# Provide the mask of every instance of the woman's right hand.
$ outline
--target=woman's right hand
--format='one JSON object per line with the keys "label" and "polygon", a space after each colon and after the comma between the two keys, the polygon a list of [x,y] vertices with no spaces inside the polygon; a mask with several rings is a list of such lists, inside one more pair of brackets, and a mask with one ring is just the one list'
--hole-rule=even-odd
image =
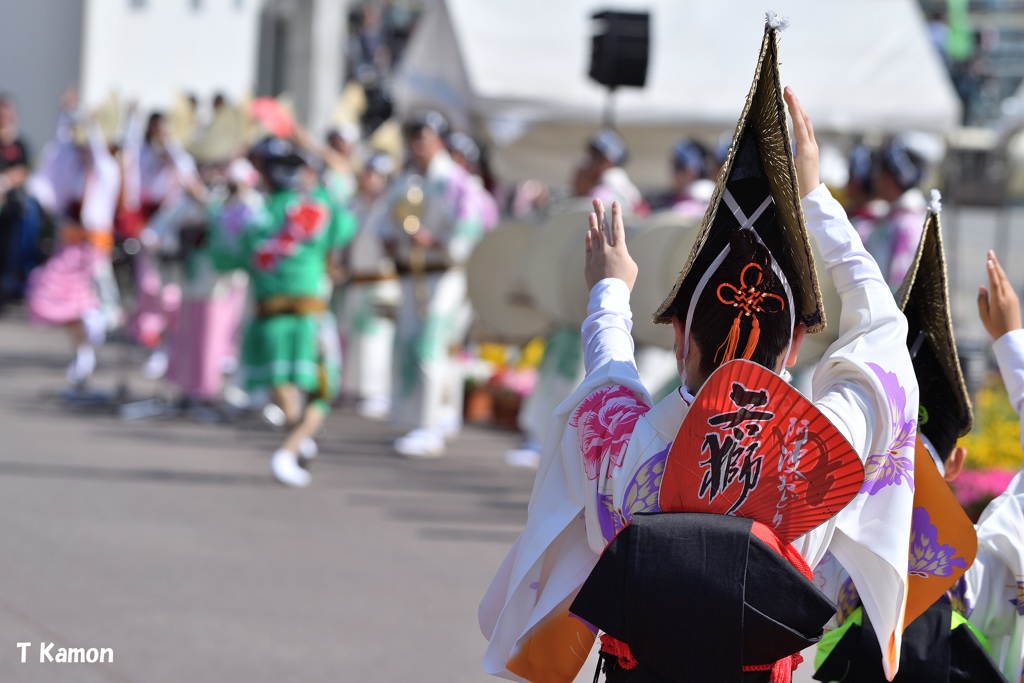
{"label": "woman's right hand", "polygon": [[811,121],[792,88],[787,86],[784,91],[784,96],[793,122],[794,136],[796,146],[795,161],[800,197],[802,198],[818,187],[820,183],[819,170],[819,152]]}
{"label": "woman's right hand", "polygon": [[593,199],[594,212],[589,215],[589,227],[586,237],[586,251],[585,276],[588,289],[592,289],[595,284],[604,278],[618,278],[625,282],[628,288],[632,291],[638,272],[638,266],[629,254],[626,244],[621,206],[618,202],[612,202],[612,219],[609,226],[602,202],[598,199]]}
{"label": "woman's right hand", "polygon": [[1008,332],[1022,328],[1022,321],[1019,299],[1013,287],[998,261],[993,251],[989,251],[986,265],[989,281],[989,290],[983,286],[979,287],[978,301],[979,315],[986,330],[995,341]]}

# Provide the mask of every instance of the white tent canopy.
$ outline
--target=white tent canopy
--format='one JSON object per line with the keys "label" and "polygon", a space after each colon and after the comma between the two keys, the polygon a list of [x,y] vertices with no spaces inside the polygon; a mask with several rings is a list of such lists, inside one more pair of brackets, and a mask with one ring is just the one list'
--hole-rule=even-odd
{"label": "white tent canopy", "polygon": [[[762,35],[765,6],[764,0],[722,0],[718,2],[684,2],[677,0],[522,0],[507,2],[470,0],[437,0],[425,14],[406,52],[396,78],[394,95],[402,113],[424,106],[438,107],[452,118],[455,127],[469,129],[490,140],[497,172],[507,180],[534,177],[553,182],[564,182],[586,139],[600,124],[607,92],[588,78],[592,13],[605,9],[650,11],[652,20],[651,55],[646,88],[619,90],[615,96],[615,125],[629,142],[633,158],[629,170],[641,184],[660,185],[667,177],[667,150],[681,134],[698,135],[710,141],[735,125],[752,79]],[[792,27],[780,36],[783,81],[796,89],[820,132],[836,134],[885,133],[911,129],[942,133],[958,123],[961,108],[937,53],[929,41],[923,17],[915,0],[773,0],[773,9],[792,20]]]}

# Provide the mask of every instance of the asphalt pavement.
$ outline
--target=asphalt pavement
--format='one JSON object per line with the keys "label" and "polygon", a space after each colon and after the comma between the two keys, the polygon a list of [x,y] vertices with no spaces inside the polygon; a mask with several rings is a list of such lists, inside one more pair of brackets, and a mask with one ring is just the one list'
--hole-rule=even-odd
{"label": "asphalt pavement", "polygon": [[[490,578],[524,522],[533,473],[504,466],[500,455],[518,440],[514,433],[469,427],[454,442],[446,459],[412,463],[391,454],[391,429],[341,408],[331,415],[310,489],[293,491],[272,482],[267,464],[278,437],[256,419],[209,425],[181,416],[123,421],[110,404],[70,405],[59,399],[68,344],[59,331],[32,329],[16,310],[0,322],[0,682],[159,683],[373,681],[458,683],[488,681],[479,666],[485,644],[476,623],[476,606]],[[139,399],[152,395],[160,388],[137,377],[134,369],[141,358],[114,347],[103,348],[95,388],[112,389],[123,381]],[[54,648],[112,648],[114,663],[40,663],[40,645]]]}

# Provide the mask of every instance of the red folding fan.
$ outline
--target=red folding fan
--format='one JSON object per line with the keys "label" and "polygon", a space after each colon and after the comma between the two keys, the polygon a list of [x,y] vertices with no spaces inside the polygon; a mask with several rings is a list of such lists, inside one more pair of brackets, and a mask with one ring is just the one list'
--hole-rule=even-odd
{"label": "red folding fan", "polygon": [[250,115],[273,135],[282,138],[288,138],[293,134],[295,125],[294,118],[282,104],[273,98],[264,97],[254,99],[250,106]]}
{"label": "red folding fan", "polygon": [[853,499],[863,484],[864,470],[857,453],[830,421],[794,388],[766,368],[745,360],[734,360],[720,367],[705,383],[686,416],[669,451],[660,494],[661,510],[725,514],[751,518],[773,528],[784,540],[791,541],[834,516]]}

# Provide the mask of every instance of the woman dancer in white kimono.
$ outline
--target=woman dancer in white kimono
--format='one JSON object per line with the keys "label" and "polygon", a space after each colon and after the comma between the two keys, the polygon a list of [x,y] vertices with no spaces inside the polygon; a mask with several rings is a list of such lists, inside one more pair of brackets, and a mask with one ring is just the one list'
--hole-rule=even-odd
{"label": "woman dancer in white kimono", "polygon": [[30,178],[28,188],[44,208],[56,218],[59,228],[57,249],[47,262],[33,271],[29,278],[26,299],[31,320],[36,323],[66,327],[75,355],[67,370],[67,380],[76,389],[91,376],[96,364],[95,346],[104,342],[107,330],[120,322],[119,296],[113,277],[110,253],[113,245],[113,225],[121,179],[117,162],[110,153],[98,125],[77,111],[77,94],[72,90],[64,94],[55,140],[48,145],[39,171]]}
{"label": "woman dancer in white kimono", "polygon": [[[486,672],[514,680],[572,681],[597,637],[592,628],[569,614],[568,607],[609,541],[634,513],[660,511],[657,494],[667,452],[697,391],[707,377],[706,363],[716,352],[700,338],[725,339],[726,329],[703,335],[704,313],[679,316],[679,301],[670,310],[676,337],[678,366],[685,385],[655,406],[639,380],[633,357],[629,293],[638,271],[626,249],[619,205],[613,205],[610,228],[599,201],[587,237],[586,279],[591,288],[589,316],[582,326],[587,379],[553,416],[532,497],[526,527],[502,564],[480,606],[480,625],[489,642],[483,664]],[[841,514],[793,542],[812,569],[829,548],[868,589],[863,602],[878,628],[887,674],[896,675],[905,602],[913,473],[892,465],[912,456],[918,390],[906,345],[907,325],[885,282],[838,203],[819,182],[817,147],[809,119],[792,92],[786,91],[797,144],[796,169],[806,223],[844,303],[839,337],[819,366],[812,383],[812,401],[853,446],[869,474],[863,490]],[[781,346],[766,365],[779,374],[795,360],[804,332],[803,322],[794,324],[791,310],[781,314],[789,320],[785,339],[764,341],[771,335],[763,320],[760,347]],[[717,290],[714,277],[692,297]],[[794,302],[783,279],[790,310]],[[764,319],[779,329],[779,320]]]}

